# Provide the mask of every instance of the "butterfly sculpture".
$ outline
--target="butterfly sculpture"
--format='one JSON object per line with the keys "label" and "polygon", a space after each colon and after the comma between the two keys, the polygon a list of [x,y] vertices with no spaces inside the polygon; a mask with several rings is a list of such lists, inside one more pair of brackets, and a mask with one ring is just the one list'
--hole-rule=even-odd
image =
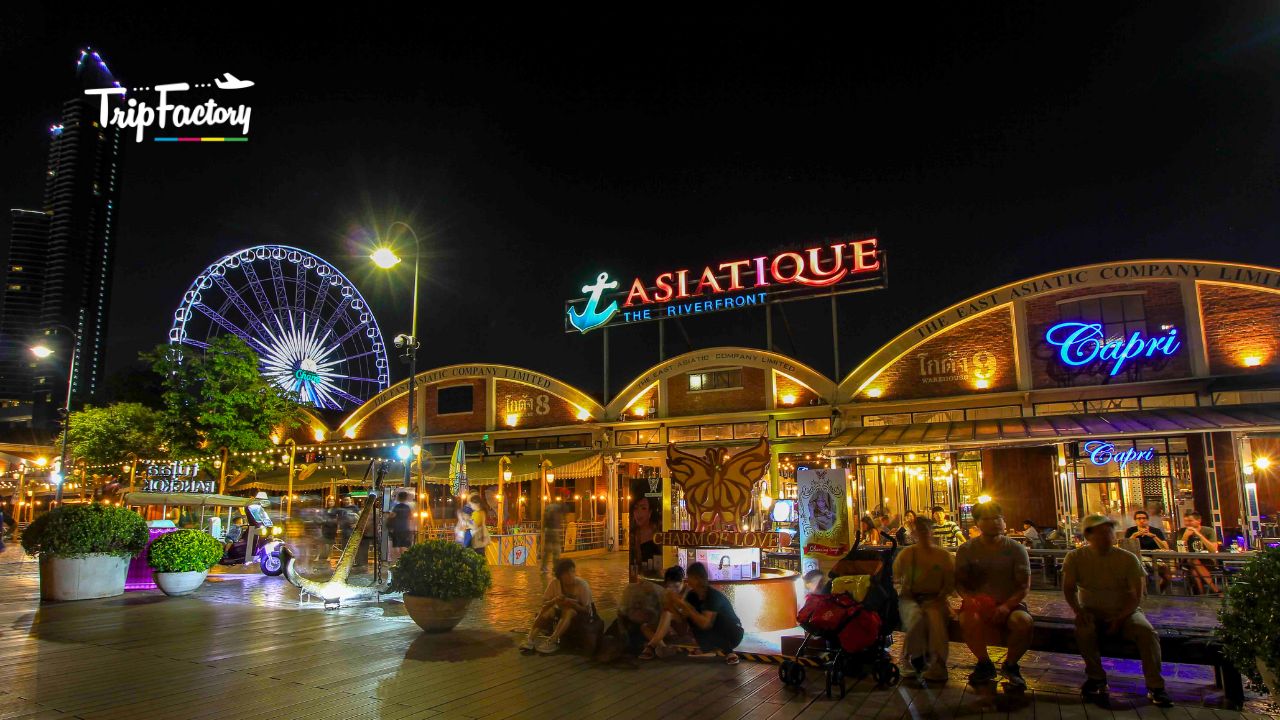
{"label": "butterfly sculpture", "polygon": [[725,525],[734,523],[749,510],[752,486],[768,468],[771,458],[768,440],[762,437],[758,443],[730,457],[728,449],[721,447],[707,448],[703,457],[677,449],[673,443],[667,447],[667,460],[672,479],[682,488],[688,510],[699,532],[711,530],[723,529]]}

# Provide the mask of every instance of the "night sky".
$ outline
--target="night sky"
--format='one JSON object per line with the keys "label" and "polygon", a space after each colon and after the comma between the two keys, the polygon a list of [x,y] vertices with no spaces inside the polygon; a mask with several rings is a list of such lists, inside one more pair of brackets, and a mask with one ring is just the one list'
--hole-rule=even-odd
{"label": "night sky", "polygon": [[[413,223],[428,245],[420,368],[469,361],[504,362],[541,370],[600,395],[601,338],[564,335],[562,302],[603,269],[621,280],[760,254],[852,234],[877,233],[890,257],[889,289],[840,299],[841,375],[907,326],[943,306],[1006,281],[1077,264],[1129,258],[1188,257],[1277,265],[1280,159],[1280,5],[1232,3],[1061,6],[916,5],[899,14],[775,14],[739,10],[695,17],[683,6],[511,15],[501,6],[470,16],[298,8],[285,19],[270,19],[249,5],[226,12],[77,14],[63,4],[6,8],[0,22],[0,57],[8,85],[0,112],[0,201],[7,207],[40,207],[47,129],[72,87],[77,48],[92,43],[125,85],[207,81],[227,71],[257,84],[234,99],[253,105],[250,142],[236,145],[132,143],[126,147],[108,363],[116,371],[166,336],[174,308],[194,275],[226,252],[265,242],[300,246],[331,260],[361,287],[388,338],[408,330],[409,273],[376,271],[368,260],[369,229],[399,218]],[[776,318],[776,348],[833,375],[828,304],[822,301],[785,305],[791,333]],[[684,320],[692,346],[764,345],[763,314],[757,309]],[[657,360],[657,324],[612,330],[612,391]],[[678,327],[668,325],[668,356],[689,348]]]}

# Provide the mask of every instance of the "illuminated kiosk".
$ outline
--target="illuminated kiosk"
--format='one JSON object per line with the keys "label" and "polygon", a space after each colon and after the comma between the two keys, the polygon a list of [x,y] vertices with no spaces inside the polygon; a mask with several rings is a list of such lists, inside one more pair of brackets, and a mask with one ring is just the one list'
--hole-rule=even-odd
{"label": "illuminated kiosk", "polygon": [[[753,490],[771,463],[768,439],[762,440],[730,457],[727,447],[711,447],[699,456],[669,445],[666,453],[670,480],[663,481],[664,524],[691,525],[693,530],[667,528],[653,536],[653,543],[662,549],[661,565],[686,567],[693,562],[701,562],[707,567],[711,584],[727,596],[747,633],[766,633],[794,628],[802,588],[797,571],[764,566],[763,549],[785,549],[789,543],[788,534],[747,530],[745,519],[753,504],[760,505],[760,496]],[[652,562],[640,569],[644,578],[661,583],[662,571]]]}

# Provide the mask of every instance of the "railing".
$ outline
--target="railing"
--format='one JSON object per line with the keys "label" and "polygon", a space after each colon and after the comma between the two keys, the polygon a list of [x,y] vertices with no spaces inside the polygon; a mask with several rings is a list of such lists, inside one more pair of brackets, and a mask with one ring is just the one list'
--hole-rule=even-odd
{"label": "railing", "polygon": [[566,526],[563,550],[567,552],[593,550],[606,548],[605,521],[595,522],[570,522]]}

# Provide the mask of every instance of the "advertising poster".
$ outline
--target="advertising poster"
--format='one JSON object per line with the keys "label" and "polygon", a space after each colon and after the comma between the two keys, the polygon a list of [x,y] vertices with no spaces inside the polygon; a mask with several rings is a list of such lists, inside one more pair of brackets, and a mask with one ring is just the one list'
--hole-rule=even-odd
{"label": "advertising poster", "polygon": [[629,507],[629,526],[628,530],[630,565],[639,568],[642,573],[660,574],[662,570],[662,556],[661,549],[654,541],[655,534],[662,532],[663,526],[662,512],[663,505],[661,477],[654,474],[648,477],[631,479],[629,486],[631,501]]}
{"label": "advertising poster", "polygon": [[817,569],[826,572],[850,550],[849,518],[846,504],[847,482],[845,469],[815,468],[806,468],[798,470],[797,477],[798,494],[797,504],[801,551],[802,572]]}

